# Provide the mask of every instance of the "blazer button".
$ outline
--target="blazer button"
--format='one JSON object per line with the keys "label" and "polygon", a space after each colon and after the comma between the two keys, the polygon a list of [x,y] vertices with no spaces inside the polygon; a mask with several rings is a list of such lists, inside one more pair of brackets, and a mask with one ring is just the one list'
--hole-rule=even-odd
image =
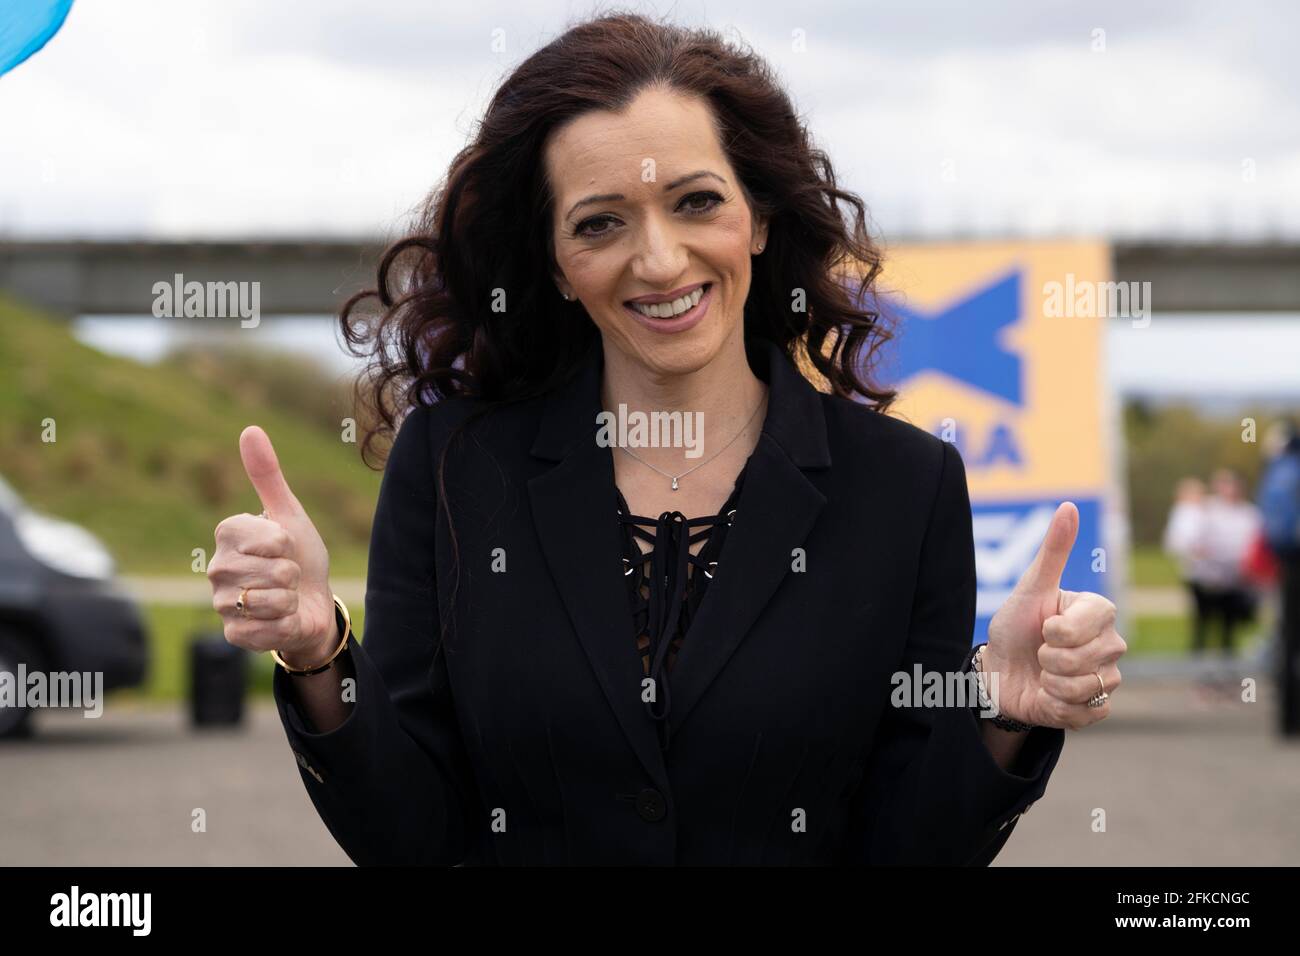
{"label": "blazer button", "polygon": [[656,822],[662,820],[666,815],[666,801],[661,793],[653,789],[645,789],[638,794],[636,800],[636,808],[639,815],[648,822]]}

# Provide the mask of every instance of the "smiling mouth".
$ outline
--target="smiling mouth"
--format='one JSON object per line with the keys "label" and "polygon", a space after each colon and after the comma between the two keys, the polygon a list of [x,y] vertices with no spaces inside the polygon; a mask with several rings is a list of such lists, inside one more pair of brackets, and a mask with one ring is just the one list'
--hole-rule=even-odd
{"label": "smiling mouth", "polygon": [[625,306],[634,310],[646,317],[664,319],[673,318],[684,314],[694,308],[708,291],[713,283],[705,283],[693,291],[671,302],[652,304],[625,302]]}

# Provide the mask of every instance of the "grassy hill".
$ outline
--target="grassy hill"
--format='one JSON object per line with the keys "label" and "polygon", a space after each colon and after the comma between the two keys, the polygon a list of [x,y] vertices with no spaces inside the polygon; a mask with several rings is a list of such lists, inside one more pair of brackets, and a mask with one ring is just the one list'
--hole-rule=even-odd
{"label": "grassy hill", "polygon": [[[0,295],[0,473],[34,508],[84,525],[105,540],[125,573],[189,574],[195,547],[212,554],[214,525],[231,513],[262,510],[239,461],[238,435],[248,423],[263,426],[272,439],[288,481],[316,523],[331,552],[332,572],[341,575],[364,575],[366,547],[380,475],[361,463],[357,445],[342,441],[340,420],[352,414],[346,386],[311,364],[279,353],[192,351],[156,366],[104,354],[75,340],[70,327]],[[56,441],[42,441],[45,419],[54,421]]]}

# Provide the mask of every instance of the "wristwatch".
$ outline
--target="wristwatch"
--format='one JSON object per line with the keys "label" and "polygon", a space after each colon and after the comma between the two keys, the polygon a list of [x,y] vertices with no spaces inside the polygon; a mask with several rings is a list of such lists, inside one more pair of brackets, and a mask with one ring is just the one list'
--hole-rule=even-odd
{"label": "wristwatch", "polygon": [[[997,707],[987,694],[980,665],[983,652],[987,642],[975,645],[967,656],[963,670],[977,675],[976,682],[979,705],[971,709],[979,718],[990,720],[994,726],[1007,731],[1024,732],[1034,729],[1037,725],[1025,723],[1005,716],[997,712]],[[985,717],[983,711],[994,711],[994,717]]]}

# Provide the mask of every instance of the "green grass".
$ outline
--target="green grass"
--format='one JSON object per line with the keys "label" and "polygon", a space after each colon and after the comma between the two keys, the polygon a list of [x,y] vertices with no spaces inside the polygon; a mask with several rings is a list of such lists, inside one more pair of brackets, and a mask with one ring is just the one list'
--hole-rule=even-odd
{"label": "green grass", "polygon": [[1134,633],[1124,636],[1129,649],[1125,657],[1133,657],[1155,655],[1177,655],[1187,652],[1191,647],[1190,622],[1184,617],[1155,617],[1146,616],[1136,618]]}
{"label": "green grass", "polygon": [[[1123,635],[1128,646],[1127,658],[1162,655],[1182,655],[1190,652],[1192,644],[1190,619],[1182,616],[1144,616],[1136,618],[1134,633]],[[1255,623],[1244,625],[1238,628],[1235,641],[1238,651],[1256,640],[1266,626],[1258,618]],[[1211,631],[1211,650],[1218,651],[1217,632]]]}
{"label": "green grass", "polygon": [[[247,424],[260,424],[270,434],[286,476],[330,548],[332,570],[341,575],[364,575],[371,518],[381,476],[361,463],[355,444],[341,440],[340,420],[352,414],[339,399],[339,383],[291,358],[261,355],[261,364],[212,354],[206,365],[173,362],[152,366],[102,353],[75,340],[69,324],[36,313],[0,295],[0,471],[32,508],[81,524],[103,539],[125,573],[189,574],[196,547],[212,555],[214,526],[228,514],[262,509],[243,471],[237,437]],[[322,393],[316,404],[286,400],[283,383],[267,384],[280,376]]]}
{"label": "green grass", "polygon": [[1131,579],[1135,587],[1144,587],[1178,586],[1180,582],[1177,563],[1157,546],[1139,545],[1134,548],[1131,555]]}
{"label": "green grass", "polygon": [[[116,700],[146,700],[152,702],[174,702],[188,699],[190,691],[190,646],[198,636],[222,638],[220,617],[208,606],[147,605],[143,607],[148,634],[149,668],[146,682],[141,687],[117,692]],[[249,691],[254,696],[270,696],[275,665],[269,653],[249,654]],[[364,620],[364,607],[349,607],[355,633],[361,634]]]}

